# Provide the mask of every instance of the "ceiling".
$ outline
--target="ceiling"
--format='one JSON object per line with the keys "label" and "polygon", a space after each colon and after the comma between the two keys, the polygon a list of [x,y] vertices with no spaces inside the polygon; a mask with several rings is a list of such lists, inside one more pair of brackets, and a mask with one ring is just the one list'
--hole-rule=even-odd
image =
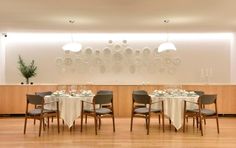
{"label": "ceiling", "polygon": [[[0,0],[0,32],[73,32],[96,33],[147,33],[172,32],[236,32],[236,0]],[[165,24],[162,20],[169,19],[171,23]],[[67,21],[74,19],[75,23],[71,24]]]}

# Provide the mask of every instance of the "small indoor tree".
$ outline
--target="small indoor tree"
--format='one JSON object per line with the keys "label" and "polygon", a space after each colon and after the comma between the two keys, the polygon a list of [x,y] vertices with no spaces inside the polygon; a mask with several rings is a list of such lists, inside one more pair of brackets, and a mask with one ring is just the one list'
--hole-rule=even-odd
{"label": "small indoor tree", "polygon": [[24,77],[26,80],[26,84],[29,84],[29,78],[36,76],[37,72],[36,74],[37,66],[36,67],[33,59],[29,65],[26,65],[22,58],[21,57],[20,55],[18,61],[19,66],[18,69],[19,69],[21,73]]}

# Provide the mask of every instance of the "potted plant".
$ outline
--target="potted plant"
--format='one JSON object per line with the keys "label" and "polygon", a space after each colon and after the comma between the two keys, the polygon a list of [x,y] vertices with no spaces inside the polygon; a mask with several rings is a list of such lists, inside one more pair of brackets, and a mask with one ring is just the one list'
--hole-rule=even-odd
{"label": "potted plant", "polygon": [[36,74],[37,67],[37,65],[36,67],[33,59],[29,65],[26,65],[22,58],[21,57],[20,55],[18,61],[19,66],[18,68],[23,76],[24,76],[26,80],[26,84],[29,84],[29,78],[36,76],[37,72]]}

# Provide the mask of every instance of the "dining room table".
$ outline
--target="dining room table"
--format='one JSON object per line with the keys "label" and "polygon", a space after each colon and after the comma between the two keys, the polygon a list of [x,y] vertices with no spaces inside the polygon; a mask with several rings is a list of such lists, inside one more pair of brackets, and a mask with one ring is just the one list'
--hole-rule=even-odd
{"label": "dining room table", "polygon": [[[74,94],[68,93],[61,93],[55,92],[51,95],[48,95],[44,97],[45,103],[49,102],[58,101],[59,103],[59,107],[60,117],[69,128],[71,128],[72,127],[74,122],[81,114],[81,101],[84,100],[82,101],[92,102],[94,95],[89,90],[88,93],[72,93]],[[52,110],[56,110],[56,104],[52,103],[48,104],[47,104],[43,107],[46,109]],[[92,107],[91,104],[86,104],[85,108],[90,108]]]}
{"label": "dining room table", "polygon": [[[171,124],[178,130],[182,127],[184,118],[184,100],[193,102],[197,102],[199,96],[192,91],[188,91],[176,89],[171,89],[167,90],[156,90],[148,95],[152,96],[151,97],[153,102],[159,101],[160,100],[164,100],[164,112],[165,116],[169,118],[171,120]],[[197,108],[196,104],[191,103],[187,103],[187,105],[186,109],[195,109]],[[156,103],[152,105],[152,108],[156,109],[161,107],[160,104]]]}

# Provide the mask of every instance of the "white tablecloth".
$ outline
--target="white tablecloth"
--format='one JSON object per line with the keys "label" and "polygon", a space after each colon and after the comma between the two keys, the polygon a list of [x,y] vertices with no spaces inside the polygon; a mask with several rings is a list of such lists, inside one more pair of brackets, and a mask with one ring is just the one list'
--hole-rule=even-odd
{"label": "white tablecloth", "polygon": [[[74,121],[81,115],[81,100],[89,101],[92,102],[93,96],[71,96],[67,95],[61,96],[56,96],[50,95],[52,96],[45,96],[44,98],[45,102],[58,101],[59,101],[59,106],[60,116],[68,126],[69,127],[71,127],[72,126]],[[52,103],[54,104],[51,104],[45,105],[45,109],[56,109],[56,104]],[[88,105],[87,107],[89,107]]]}
{"label": "white tablecloth", "polygon": [[[154,102],[160,100],[160,99],[164,100],[164,114],[168,117],[169,117],[172,123],[172,124],[177,130],[181,128],[183,123],[183,119],[184,105],[184,100],[190,101],[197,102],[197,100],[199,96],[164,96],[160,97],[152,95],[150,95],[152,99]],[[187,103],[187,109],[192,109],[196,108],[196,105],[192,103]],[[153,104],[152,108],[160,108],[159,104]]]}

